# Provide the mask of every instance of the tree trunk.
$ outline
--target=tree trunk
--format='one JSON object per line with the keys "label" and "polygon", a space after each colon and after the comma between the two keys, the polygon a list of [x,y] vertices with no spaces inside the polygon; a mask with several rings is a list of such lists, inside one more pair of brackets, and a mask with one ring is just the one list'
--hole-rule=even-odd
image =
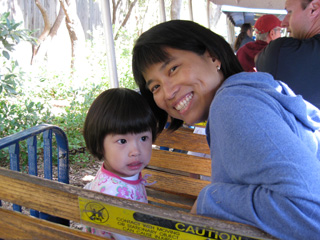
{"label": "tree trunk", "polygon": [[132,10],[134,7],[137,1],[137,0],[132,1],[134,2],[130,2],[129,8],[124,20],[122,22],[114,38],[114,40],[117,40],[119,36],[119,34],[121,30],[121,28],[123,28],[126,24],[128,20],[130,17]]}
{"label": "tree trunk", "polygon": [[182,0],[172,0],[171,5],[171,20],[180,19],[180,15],[181,9]]}
{"label": "tree trunk", "polygon": [[121,2],[121,0],[118,0],[116,4],[115,0],[112,0],[113,11],[112,14],[112,24],[115,25],[116,21],[116,17],[117,9],[118,9]]}
{"label": "tree trunk", "polygon": [[76,4],[75,0],[59,0],[62,7],[66,16],[66,24],[69,34],[71,42],[72,57],[71,62],[71,69],[81,69],[81,64],[84,59],[83,52],[84,47],[85,49],[85,39],[84,32],[76,11]]}
{"label": "tree trunk", "polygon": [[149,4],[142,4],[139,2],[138,1],[138,6],[139,8],[143,7],[144,9],[142,12],[141,10],[139,11],[144,13],[142,14],[138,14],[134,16],[136,20],[137,26],[138,33],[137,31],[138,36],[140,36],[142,34],[143,30],[144,21],[146,17],[149,7]]}
{"label": "tree trunk", "polygon": [[60,6],[60,10],[58,15],[52,27],[51,27],[46,9],[42,6],[39,0],[35,0],[35,4],[39,9],[43,17],[44,23],[45,24],[44,29],[40,35],[38,39],[37,44],[32,46],[32,50],[31,65],[37,62],[39,62],[43,60],[50,46],[50,44],[52,40],[56,35],[59,28],[64,17],[64,13],[62,8]]}

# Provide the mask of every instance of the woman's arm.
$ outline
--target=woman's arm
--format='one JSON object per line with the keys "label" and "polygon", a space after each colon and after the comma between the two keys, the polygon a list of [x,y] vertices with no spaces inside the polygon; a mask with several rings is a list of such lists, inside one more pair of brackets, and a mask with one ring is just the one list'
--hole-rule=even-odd
{"label": "woman's arm", "polygon": [[320,234],[320,163],[316,156],[318,145],[316,139],[311,138],[312,132],[307,130],[302,124],[297,121],[294,115],[281,106],[278,101],[258,90],[249,87],[232,90],[226,90],[216,98],[211,106],[209,125],[209,140],[212,153],[213,182],[201,191],[197,201],[197,213],[199,214],[253,225],[281,239],[312,239]]}

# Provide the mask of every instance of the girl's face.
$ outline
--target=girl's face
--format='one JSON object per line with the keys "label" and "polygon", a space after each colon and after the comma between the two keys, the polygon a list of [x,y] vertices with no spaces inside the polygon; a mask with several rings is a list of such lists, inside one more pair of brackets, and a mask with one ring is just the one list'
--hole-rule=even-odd
{"label": "girl's face", "polygon": [[166,111],[170,116],[183,121],[190,125],[207,120],[210,105],[217,90],[223,82],[224,78],[222,72],[217,69],[221,67],[221,62],[210,56],[207,50],[203,55],[199,55],[191,51],[181,50],[170,48],[165,48],[170,57],[168,61],[154,64],[147,68],[143,74],[147,87],[153,94],[154,99],[158,107]]}
{"label": "girl's face", "polygon": [[105,169],[111,172],[116,174],[121,177],[129,177],[141,172],[142,169],[147,166],[149,162],[151,157],[152,145],[152,131],[148,131],[137,134],[109,134],[105,137],[103,145],[104,147],[104,165]]}

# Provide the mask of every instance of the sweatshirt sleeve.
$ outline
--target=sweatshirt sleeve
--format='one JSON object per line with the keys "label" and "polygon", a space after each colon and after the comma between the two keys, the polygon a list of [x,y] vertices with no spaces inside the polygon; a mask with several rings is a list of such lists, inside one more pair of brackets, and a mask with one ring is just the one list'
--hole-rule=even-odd
{"label": "sweatshirt sleeve", "polygon": [[[276,100],[248,87],[238,90],[223,90],[220,95],[216,97],[210,108],[208,131],[208,139],[212,155],[212,166],[213,170],[212,183],[200,191],[197,203],[197,214],[226,220],[239,222],[255,226],[280,239],[316,239],[320,234],[320,163],[316,156],[318,143],[310,144],[301,138],[311,138],[302,134],[306,129],[303,125],[296,121],[295,117],[280,105]],[[312,136],[313,132],[306,132]]]}

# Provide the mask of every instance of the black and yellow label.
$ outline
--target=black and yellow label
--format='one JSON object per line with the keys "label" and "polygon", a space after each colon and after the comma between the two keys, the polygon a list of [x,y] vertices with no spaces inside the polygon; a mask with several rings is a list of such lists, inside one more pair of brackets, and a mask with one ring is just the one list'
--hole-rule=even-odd
{"label": "black and yellow label", "polygon": [[183,240],[187,239],[193,240],[208,239],[231,240],[257,240],[257,238],[253,238],[220,231],[209,228],[203,228],[185,223],[137,212],[123,208],[114,206],[101,202],[99,202],[79,197],[80,216],[81,220],[94,223],[99,225],[103,225],[117,229],[122,230],[158,240]]}

